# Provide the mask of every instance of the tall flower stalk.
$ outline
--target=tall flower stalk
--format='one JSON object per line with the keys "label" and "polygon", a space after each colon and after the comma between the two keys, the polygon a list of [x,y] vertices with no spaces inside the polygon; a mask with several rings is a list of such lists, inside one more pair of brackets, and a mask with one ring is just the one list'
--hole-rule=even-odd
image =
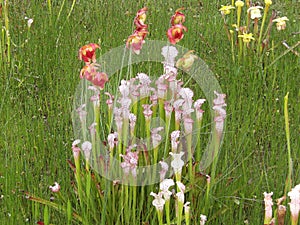
{"label": "tall flower stalk", "polygon": [[287,143],[288,159],[288,172],[286,180],[285,190],[284,191],[285,195],[291,188],[292,182],[292,170],[293,166],[291,154],[290,139],[289,121],[288,110],[288,97],[289,93],[288,92],[284,98],[284,111],[285,125],[286,139]]}
{"label": "tall flower stalk", "polygon": [[[261,43],[263,32],[263,30],[267,16],[267,14],[269,10],[269,8],[272,3],[272,1],[270,0],[265,0],[265,5],[263,19],[261,25],[258,41],[259,42],[257,43]],[[259,54],[262,50],[262,46],[259,44],[258,45],[257,52],[259,52]]]}

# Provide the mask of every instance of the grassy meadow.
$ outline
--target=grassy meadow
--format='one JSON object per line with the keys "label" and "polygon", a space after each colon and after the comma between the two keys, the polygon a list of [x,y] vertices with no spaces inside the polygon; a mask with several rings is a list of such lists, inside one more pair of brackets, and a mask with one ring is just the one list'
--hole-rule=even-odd
{"label": "grassy meadow", "polygon": [[[288,171],[288,159],[284,112],[284,96],[289,92],[288,102],[292,168],[292,185],[300,184],[300,57],[300,45],[289,51],[281,42],[285,40],[290,47],[300,42],[300,1],[274,0],[271,9],[277,11],[279,15],[288,17],[286,30],[277,31],[274,24],[271,33],[270,50],[264,54],[263,62],[256,59],[244,61],[240,63],[232,61],[231,46],[227,38],[219,8],[223,5],[231,4],[231,0],[147,1],[104,0],[78,1],[0,0],[2,8],[0,12],[2,29],[1,37],[0,86],[1,93],[0,102],[0,224],[34,224],[43,220],[44,206],[30,201],[24,197],[27,191],[48,200],[52,194],[48,187],[56,181],[61,185],[61,191],[72,197],[74,177],[67,160],[73,160],[72,145],[74,138],[71,115],[75,90],[80,80],[79,75],[83,63],[78,60],[78,51],[80,47],[91,42],[98,43],[101,47],[96,54],[101,55],[116,47],[124,45],[133,28],[132,22],[137,11],[144,6],[148,6],[147,21],[149,33],[146,39],[167,41],[166,33],[170,19],[176,9],[184,6],[186,19],[185,25],[188,29],[179,45],[191,50],[204,60],[216,76],[223,91],[226,95],[227,113],[225,134],[218,161],[215,185],[210,193],[211,197],[210,205],[205,212],[208,218],[207,224],[263,224],[264,216],[263,192],[274,192],[273,199],[283,197]],[[147,220],[135,224],[159,224],[151,217],[156,218],[155,211],[151,203],[153,198],[147,197],[146,211],[143,218]],[[65,224],[66,218],[56,211],[49,208],[50,224]],[[29,29],[26,18],[33,18],[33,23]],[[199,193],[205,192],[204,186],[198,186]],[[195,218],[191,224],[200,224]],[[208,136],[209,129],[202,134]],[[199,207],[202,200],[199,196]],[[208,118],[203,124],[209,123]],[[108,218],[106,224],[111,224]]]}

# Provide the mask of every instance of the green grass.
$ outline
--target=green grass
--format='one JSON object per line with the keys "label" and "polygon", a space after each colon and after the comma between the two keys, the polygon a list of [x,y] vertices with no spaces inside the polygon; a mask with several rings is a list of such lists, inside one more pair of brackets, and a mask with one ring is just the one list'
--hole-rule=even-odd
{"label": "green grass", "polygon": [[[175,9],[184,6],[187,19],[186,24],[189,30],[180,44],[189,49],[194,49],[216,75],[223,90],[227,95],[227,126],[217,168],[217,184],[211,193],[213,200],[207,213],[209,219],[208,224],[242,224],[246,219],[251,224],[262,224],[264,212],[262,199],[264,191],[274,191],[274,198],[282,197],[288,169],[288,165],[283,106],[284,96],[289,92],[289,110],[292,154],[293,160],[293,184],[300,183],[300,141],[299,137],[300,127],[300,93],[299,89],[300,77],[300,59],[290,51],[265,71],[259,66],[244,67],[231,63],[230,44],[223,29],[222,19],[218,11],[220,5],[230,3],[225,1],[160,1],[130,2],[118,0],[113,3],[109,1],[77,1],[69,17],[72,1],[66,1],[62,9],[62,1],[52,1],[52,16],[45,1],[9,1],[9,13],[11,42],[11,66],[1,62],[0,73],[1,96],[0,101],[0,152],[1,156],[0,169],[0,208],[0,224],[27,224],[34,224],[43,218],[43,208],[25,199],[24,191],[28,191],[49,200],[51,194],[48,187],[56,181],[60,183],[64,192],[72,194],[71,182],[74,178],[66,160],[72,158],[71,144],[74,138],[71,117],[73,95],[79,80],[79,74],[82,64],[77,58],[77,51],[81,46],[90,42],[101,43],[101,54],[123,44],[132,31],[132,20],[137,10],[145,5],[149,8],[148,21],[150,34],[147,38],[154,40],[166,40],[165,33],[169,25],[169,19]],[[270,63],[287,49],[279,43],[285,39],[291,46],[299,41],[300,20],[298,2],[278,1],[272,7],[288,17],[287,29],[283,32],[271,31],[276,48],[267,57],[266,62]],[[65,218],[50,209],[51,222],[55,224],[64,224]],[[25,17],[34,18],[34,22],[28,34]],[[150,198],[148,198],[147,207],[152,210]],[[198,187],[200,193],[204,187]],[[299,46],[296,51],[300,52]]]}

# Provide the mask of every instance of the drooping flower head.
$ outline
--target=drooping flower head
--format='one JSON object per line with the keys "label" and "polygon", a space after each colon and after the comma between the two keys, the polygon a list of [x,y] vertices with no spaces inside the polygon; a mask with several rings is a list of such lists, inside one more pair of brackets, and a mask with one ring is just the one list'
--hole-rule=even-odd
{"label": "drooping flower head", "polygon": [[102,72],[97,72],[94,77],[92,81],[92,82],[94,85],[99,87],[101,91],[102,90],[103,90],[106,83],[107,81],[108,83],[108,77],[106,73]]}
{"label": "drooping flower head", "polygon": [[286,21],[290,20],[285,16],[283,17],[281,17],[273,20],[273,22],[276,22],[276,27],[278,31],[283,30],[286,28]]}
{"label": "drooping flower head", "polygon": [[239,38],[243,38],[242,39],[244,43],[248,43],[252,41],[250,40],[255,40],[255,38],[254,38],[252,33],[245,33],[241,35],[238,35]]}
{"label": "drooping flower head", "polygon": [[250,7],[247,11],[249,13],[250,13],[251,20],[252,19],[257,19],[262,17],[260,9],[264,9],[263,8],[262,6],[252,6],[254,7]]}
{"label": "drooping flower head", "polygon": [[171,21],[170,22],[172,26],[176,25],[177,24],[183,24],[185,21],[185,15],[180,11],[184,9],[185,8],[180,8],[176,10],[174,15],[171,17]]}
{"label": "drooping flower head", "polygon": [[91,81],[93,78],[93,74],[95,74],[96,73],[97,67],[96,67],[92,65],[86,65],[81,69],[80,74],[80,79],[85,79]]}
{"label": "drooping flower head", "polygon": [[99,87],[101,91],[102,90],[103,90],[106,83],[107,81],[108,83],[108,77],[106,73],[104,72],[98,72],[98,67],[97,67],[92,64],[87,64],[89,65],[84,66],[81,71],[80,74],[80,78],[82,79],[84,78],[89,81],[93,83],[94,85]]}
{"label": "drooping flower head", "polygon": [[147,9],[148,11],[147,7],[145,7],[141,9],[137,12],[135,19],[134,17],[134,24],[135,24],[137,28],[143,28],[148,25],[145,25],[146,15]]}
{"label": "drooping flower head", "polygon": [[97,48],[100,48],[100,46],[94,43],[90,43],[90,44],[84,46],[79,49],[79,56],[78,54],[79,59],[84,61],[84,62],[88,64],[96,61],[96,56],[95,52]]}
{"label": "drooping flower head", "polygon": [[136,55],[140,54],[140,50],[142,49],[142,45],[146,42],[144,40],[148,32],[147,28],[149,27],[145,24],[146,17],[146,13],[148,9],[145,7],[138,11],[136,16],[134,19],[134,23],[136,27],[132,35],[129,36],[127,40],[126,45],[127,48],[132,50]]}
{"label": "drooping flower head", "polygon": [[232,9],[235,9],[235,7],[230,5],[228,6],[221,5],[221,8],[219,10],[223,16],[230,14]]}
{"label": "drooping flower head", "polygon": [[144,35],[135,34],[133,34],[129,36],[127,40],[126,45],[127,48],[132,50],[135,54],[139,55],[140,53],[141,48],[142,50],[142,46],[145,42],[143,36]]}
{"label": "drooping flower head", "polygon": [[176,62],[176,67],[179,68],[180,68],[186,71],[189,71],[192,66],[194,63],[194,62],[198,57],[195,55],[191,53],[195,52],[192,50],[190,51],[189,51],[181,58]]}
{"label": "drooping flower head", "polygon": [[168,29],[167,34],[169,40],[171,44],[175,44],[179,42],[182,38],[183,40],[184,35],[183,31],[187,32],[187,28],[181,24],[177,24]]}

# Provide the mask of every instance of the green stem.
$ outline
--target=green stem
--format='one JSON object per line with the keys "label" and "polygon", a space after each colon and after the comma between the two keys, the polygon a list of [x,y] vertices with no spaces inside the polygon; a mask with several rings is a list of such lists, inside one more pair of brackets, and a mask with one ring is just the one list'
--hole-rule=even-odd
{"label": "green stem", "polygon": [[177,201],[177,225],[181,225],[182,217],[183,203],[179,201]]}
{"label": "green stem", "polygon": [[260,32],[259,37],[257,44],[257,53],[260,54],[262,50],[262,45],[261,45],[263,30],[267,15],[267,13],[269,9],[269,6],[271,5],[266,5],[264,11],[264,13],[262,23],[260,28]]}
{"label": "green stem", "polygon": [[133,191],[133,197],[132,212],[133,224],[137,224],[136,221],[136,205],[137,193],[137,189],[136,191],[137,187],[135,186],[132,187]]}
{"label": "green stem", "polygon": [[200,160],[201,154],[200,156],[201,150],[201,136],[200,138],[201,134],[200,136],[201,127],[202,119],[198,120],[197,121],[198,130],[197,135],[197,146],[195,154],[195,160],[196,162],[200,162]]}
{"label": "green stem", "polygon": [[233,62],[235,62],[235,58],[234,43],[233,32],[234,31],[230,30],[231,37],[230,41],[231,39],[231,50],[232,58]]}
{"label": "green stem", "polygon": [[185,212],[185,224],[188,225],[190,224],[190,216],[189,212]]}
{"label": "green stem", "polygon": [[[34,202],[35,202],[45,205],[49,206],[54,209],[61,212],[65,213],[68,211],[66,211],[67,209],[63,207],[62,207],[56,203],[50,201],[37,197],[34,196],[29,194],[29,193],[26,194],[30,197],[28,199]],[[80,222],[83,222],[82,217],[81,217],[76,213],[72,212],[74,213],[72,213],[73,219],[75,219]]]}
{"label": "green stem", "polygon": [[194,184],[194,179],[193,166],[193,162],[192,145],[192,135],[190,132],[188,135],[187,133],[186,139],[187,143],[188,159],[189,160],[188,163],[188,168],[189,178],[192,185]]}
{"label": "green stem", "polygon": [[292,182],[292,160],[291,155],[290,138],[289,122],[288,111],[288,97],[289,93],[288,92],[284,98],[284,109],[285,127],[286,136],[288,155],[288,174],[286,180],[286,184],[284,194],[285,197],[287,193],[287,192],[291,190]]}
{"label": "green stem", "polygon": [[9,22],[8,11],[8,7],[9,1],[7,0],[5,1],[4,2],[4,13],[5,25],[6,37],[7,53],[6,51],[7,56],[6,61],[8,66],[10,66],[11,58],[11,44],[10,33]]}
{"label": "green stem", "polygon": [[218,158],[220,143],[220,138],[222,137],[219,137],[218,133],[215,129],[213,139],[214,145],[214,149],[212,157],[213,157],[211,174],[210,179],[210,184],[212,188],[214,185],[214,183],[216,175],[216,170],[217,166]]}
{"label": "green stem", "polygon": [[163,225],[163,213],[161,211],[157,210],[157,214],[159,223],[159,225]]}
{"label": "green stem", "polygon": [[51,0],[47,0],[49,13],[50,19],[50,23],[52,26],[52,5]]}
{"label": "green stem", "polygon": [[166,217],[167,225],[170,225],[171,224],[170,217],[170,200],[166,200],[165,205]]}
{"label": "green stem", "polygon": [[165,131],[166,135],[165,146],[164,153],[164,157],[168,157],[169,153],[169,131],[171,120],[171,116],[167,117],[166,118]]}

